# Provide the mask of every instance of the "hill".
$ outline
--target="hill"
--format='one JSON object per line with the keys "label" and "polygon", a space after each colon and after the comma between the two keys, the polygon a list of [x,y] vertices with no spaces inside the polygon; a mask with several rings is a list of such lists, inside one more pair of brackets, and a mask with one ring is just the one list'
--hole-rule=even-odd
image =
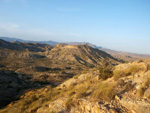
{"label": "hill", "polygon": [[51,41],[34,41],[24,40],[17,38],[4,37],[0,37],[0,39],[10,42],[15,42],[15,41],[23,43],[23,42],[26,43],[34,43],[45,44],[53,46],[57,44],[59,42]]}
{"label": "hill", "polygon": [[111,63],[113,65],[119,63],[119,61],[118,61],[110,55],[104,52],[97,49],[95,49],[87,45],[73,45],[59,44],[53,47],[45,44],[27,43],[13,42],[9,42],[2,40],[0,40],[0,78],[1,80],[0,85],[1,99],[0,97],[1,102],[1,106],[0,107],[2,107],[19,98],[19,96],[28,90],[34,89],[36,88],[40,88],[50,84],[54,87],[55,87],[63,82],[77,74],[82,73],[90,68],[95,67],[102,65],[102,62],[106,61]]}
{"label": "hill", "polygon": [[150,58],[150,55],[138,54],[126,52],[113,50],[111,49],[106,48],[98,46],[95,45],[87,42],[62,42],[46,41],[30,41],[14,38],[4,37],[0,37],[0,39],[1,39],[11,42],[15,41],[18,42],[18,41],[21,42],[32,43],[47,44],[53,46],[54,46],[59,43],[64,43],[68,45],[81,45],[86,44],[92,47],[106,52],[112,56],[121,60],[128,61],[134,61],[142,59],[144,60],[145,59]]}
{"label": "hill", "polygon": [[[86,73],[77,75],[54,88],[47,86],[38,90],[30,91],[25,94],[17,101],[8,105],[8,106],[0,111],[0,113],[12,112],[23,113],[27,112],[40,113],[46,112],[51,113],[55,112],[56,113],[61,113],[59,112],[68,113],[76,113],[74,112],[88,113],[92,112],[93,113],[131,113],[149,113],[150,111],[150,82],[149,73],[150,75],[150,67],[149,69],[150,61],[148,60],[144,61],[140,61],[131,63],[122,64],[112,67],[112,72],[103,71],[95,69],[89,69]],[[112,74],[104,79],[101,74]],[[106,70],[110,65],[105,65],[102,70]]]}
{"label": "hill", "polygon": [[92,66],[96,65],[101,64],[101,61],[106,60],[107,62],[111,62],[113,63],[111,64],[116,63],[120,61],[116,61],[118,60],[114,58],[110,55],[103,51],[93,48],[90,46],[86,44],[84,45],[73,45],[61,44],[57,44],[49,53],[47,56],[49,59],[57,60],[57,62],[63,62],[74,63],[78,63],[88,66]]}
{"label": "hill", "polygon": [[0,49],[9,49],[14,50],[25,51],[27,49],[32,52],[42,52],[47,50],[45,49],[50,49],[48,50],[52,49],[52,46],[47,45],[45,44],[31,43],[24,43],[16,42],[18,43],[11,42],[13,43],[5,41],[1,39],[0,40]]}

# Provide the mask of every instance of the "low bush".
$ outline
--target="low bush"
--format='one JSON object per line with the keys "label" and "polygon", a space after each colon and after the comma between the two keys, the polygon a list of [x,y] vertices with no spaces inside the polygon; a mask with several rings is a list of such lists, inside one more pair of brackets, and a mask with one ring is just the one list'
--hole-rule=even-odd
{"label": "low bush", "polygon": [[82,74],[86,74],[88,72],[84,70],[83,69]]}
{"label": "low bush", "polygon": [[79,74],[78,74],[73,77],[75,79],[76,79],[81,75]]}
{"label": "low bush", "polygon": [[139,62],[137,63],[145,62],[141,59],[137,61]]}
{"label": "low bush", "polygon": [[112,66],[108,63],[106,63],[100,67],[99,70],[99,79],[101,79],[105,80],[113,76]]}

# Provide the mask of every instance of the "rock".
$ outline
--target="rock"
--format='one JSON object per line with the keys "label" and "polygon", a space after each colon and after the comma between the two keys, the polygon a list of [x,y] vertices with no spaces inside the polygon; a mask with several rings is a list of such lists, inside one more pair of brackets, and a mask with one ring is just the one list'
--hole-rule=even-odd
{"label": "rock", "polygon": [[146,90],[144,94],[144,98],[146,98],[150,97],[150,87],[147,89]]}
{"label": "rock", "polygon": [[131,110],[138,111],[138,113],[150,113],[150,103],[148,103],[144,101],[139,101],[141,100],[137,101],[132,99],[126,98],[122,98],[120,101],[121,104],[125,107]]}
{"label": "rock", "polygon": [[117,95],[116,94],[115,99],[118,101],[120,101],[120,97]]}
{"label": "rock", "polygon": [[114,109],[109,109],[110,113],[116,113],[118,112]]}

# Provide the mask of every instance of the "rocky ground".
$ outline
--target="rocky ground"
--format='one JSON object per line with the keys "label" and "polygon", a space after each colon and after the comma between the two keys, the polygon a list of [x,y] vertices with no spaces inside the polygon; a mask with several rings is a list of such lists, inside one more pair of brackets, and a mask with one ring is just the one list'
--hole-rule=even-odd
{"label": "rocky ground", "polygon": [[149,60],[145,61],[141,61],[123,64],[118,65],[113,68],[113,76],[106,79],[103,79],[99,70],[93,68],[82,74],[77,75],[61,84],[55,88],[52,88],[49,86],[44,87],[44,88],[29,92],[22,96],[19,101],[14,102],[10,104],[4,109],[0,111],[1,113],[14,112],[23,113],[21,112],[29,113],[27,112],[48,113],[149,113],[150,111],[150,69],[149,64],[150,66],[150,61]]}

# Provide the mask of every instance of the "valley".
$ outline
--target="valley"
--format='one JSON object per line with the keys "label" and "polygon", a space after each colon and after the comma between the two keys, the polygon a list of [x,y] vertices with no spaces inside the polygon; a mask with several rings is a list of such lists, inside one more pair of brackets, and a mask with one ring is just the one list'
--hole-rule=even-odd
{"label": "valley", "polygon": [[70,44],[59,44],[51,46],[46,44],[31,43],[19,42],[8,42],[0,39],[0,107],[0,113],[11,113],[13,112],[20,113],[74,113],[78,112],[85,113],[133,113],[149,113],[150,111],[150,94],[149,96],[150,80],[149,76],[150,72],[150,61],[145,59],[150,56],[139,57],[134,54],[137,58],[130,60],[120,59],[120,57],[115,57],[101,50],[94,48],[87,44],[76,45]]}
{"label": "valley", "polygon": [[150,0],[0,0],[0,113],[150,113],[150,28]]}

